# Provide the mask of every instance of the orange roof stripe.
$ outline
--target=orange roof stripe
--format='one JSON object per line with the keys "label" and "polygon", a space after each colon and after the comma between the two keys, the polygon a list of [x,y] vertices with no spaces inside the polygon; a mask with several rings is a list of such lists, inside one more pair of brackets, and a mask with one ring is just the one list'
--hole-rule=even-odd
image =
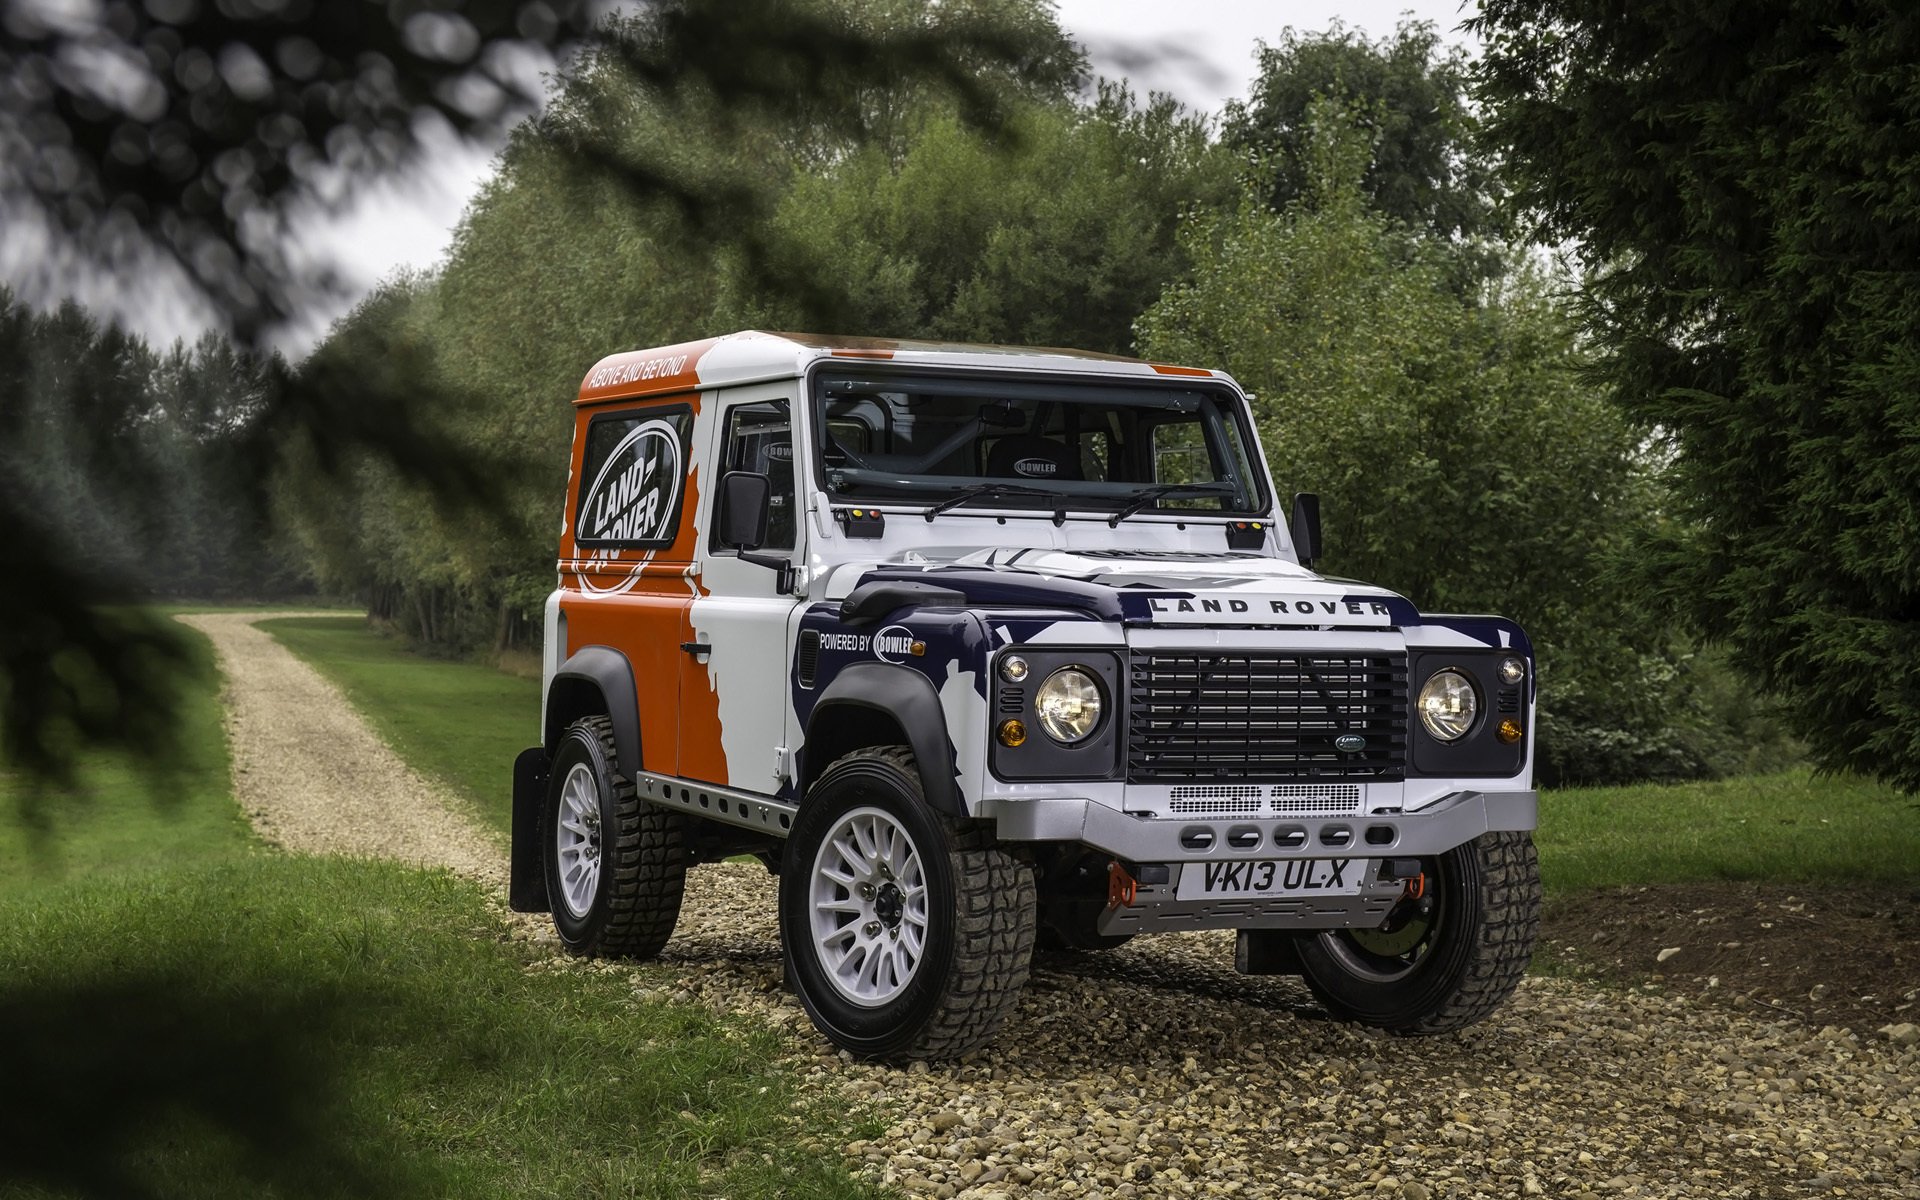
{"label": "orange roof stripe", "polygon": [[697,369],[700,359],[722,339],[712,338],[662,347],[617,354],[604,358],[591,369],[582,382],[578,402],[586,403],[600,400],[698,390],[699,384]]}

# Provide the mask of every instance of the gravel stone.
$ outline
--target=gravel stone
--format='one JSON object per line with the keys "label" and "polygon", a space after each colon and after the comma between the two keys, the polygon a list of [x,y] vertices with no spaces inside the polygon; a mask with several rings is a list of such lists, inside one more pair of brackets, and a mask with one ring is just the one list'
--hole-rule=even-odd
{"label": "gravel stone", "polygon": [[[849,1170],[906,1196],[1301,1197],[1644,1196],[1755,1199],[1823,1194],[1920,1200],[1920,1035],[1862,1037],[1840,1026],[1813,1027],[1772,1006],[1707,1004],[1646,989],[1612,989],[1574,980],[1532,977],[1486,1022],[1454,1035],[1406,1040],[1328,1020],[1298,980],[1236,975],[1231,933],[1150,936],[1104,954],[1036,958],[1028,990],[993,1044],[960,1062],[897,1068],[855,1061],[820,1038],[782,982],[772,878],[761,866],[727,863],[691,870],[679,925],[658,961],[640,966],[561,956],[547,920],[501,914],[504,935],[523,945],[529,971],[620,973],[647,1000],[698,1005],[781,1029],[804,1103],[886,1132],[842,1147]],[[296,851],[384,856],[448,867],[504,893],[505,846],[476,828],[460,802],[404,767],[329,685],[238,614],[182,618],[212,636],[227,675],[237,795],[263,835]]]}

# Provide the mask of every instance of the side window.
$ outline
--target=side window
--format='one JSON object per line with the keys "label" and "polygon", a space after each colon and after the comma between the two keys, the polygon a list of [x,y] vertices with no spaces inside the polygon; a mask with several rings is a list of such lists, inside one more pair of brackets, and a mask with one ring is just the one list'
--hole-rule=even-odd
{"label": "side window", "polygon": [[795,543],[796,507],[792,428],[788,401],[783,400],[735,406],[728,411],[722,471],[747,471],[767,475],[771,484],[770,514],[766,550],[792,549]]}
{"label": "side window", "polygon": [[615,412],[595,416],[589,424],[584,450],[578,508],[574,519],[578,545],[630,548],[659,548],[671,545],[677,536],[692,423],[691,409],[684,406]]}
{"label": "side window", "polygon": [[[1208,449],[1202,423],[1196,420],[1176,420],[1156,424],[1152,429],[1153,482],[1161,484],[1204,483],[1216,482],[1219,477]],[[1166,509],[1215,509],[1225,507],[1219,498],[1166,497],[1157,506]]]}
{"label": "side window", "polygon": [[1207,482],[1213,479],[1211,459],[1206,447],[1202,430],[1198,421],[1181,421],[1157,424],[1152,431],[1152,446],[1155,484]]}

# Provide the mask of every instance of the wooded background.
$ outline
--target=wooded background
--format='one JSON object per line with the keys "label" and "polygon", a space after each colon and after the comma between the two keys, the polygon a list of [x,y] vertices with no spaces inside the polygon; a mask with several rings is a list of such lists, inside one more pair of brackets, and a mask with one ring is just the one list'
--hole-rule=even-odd
{"label": "wooded background", "polygon": [[[667,3],[611,22],[554,77],[541,114],[515,126],[439,267],[384,282],[298,364],[219,338],[157,350],[71,306],[41,313],[0,292],[0,470],[61,537],[154,596],[263,598],[312,590],[355,598],[425,650],[485,656],[532,648],[549,589],[576,385],[602,354],[751,327],[1064,346],[1226,368],[1249,390],[1279,490],[1320,492],[1328,518],[1325,570],[1398,589],[1425,609],[1503,612],[1527,626],[1541,653],[1540,773],[1545,783],[1705,777],[1773,766],[1800,756],[1920,784],[1920,360],[1913,332],[1920,286],[1920,97],[1915,17],[1882,4],[1818,22],[1779,5],[1713,15],[1682,6],[1487,1],[1476,19],[1478,62],[1416,23],[1376,41],[1349,30],[1286,33],[1260,50],[1248,101],[1206,115],[1099,80],[1043,0],[828,0],[799,7],[853,45],[938,46],[943,70],[914,72],[883,56],[744,57],[732,82],[661,66],[717,6]],[[273,414],[320,385],[405,414],[411,428],[489,469],[486,503],[448,505],[444,479]]]}

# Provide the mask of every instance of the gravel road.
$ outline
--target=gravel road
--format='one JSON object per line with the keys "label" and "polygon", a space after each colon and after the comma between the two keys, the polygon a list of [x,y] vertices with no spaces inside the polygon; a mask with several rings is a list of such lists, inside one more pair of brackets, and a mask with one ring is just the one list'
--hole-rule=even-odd
{"label": "gravel road", "polygon": [[[1530,978],[1504,1010],[1467,1034],[1409,1042],[1330,1022],[1296,981],[1236,976],[1229,935],[1191,934],[1140,940],[1113,953],[1039,961],[1027,998],[990,1049],[957,1066],[901,1070],[851,1062],[827,1048],[781,985],[771,878],[760,867],[726,863],[692,872],[679,930],[659,962],[638,967],[535,954],[530,970],[622,972],[642,995],[705,1005],[782,1027],[810,1090],[885,1128],[879,1136],[841,1147],[853,1168],[911,1195],[1125,1197],[1188,1196],[1307,1197],[1864,1197],[1920,1200],[1920,1049],[1834,1027],[1814,1028],[1765,1008],[1747,1011],[1566,980]],[[227,675],[237,792],[262,833],[296,851],[379,855],[446,866],[498,888],[505,871],[499,844],[470,825],[456,801],[400,764],[332,687],[238,614],[183,618],[212,636]],[[512,937],[552,947],[545,923],[515,919]]]}

